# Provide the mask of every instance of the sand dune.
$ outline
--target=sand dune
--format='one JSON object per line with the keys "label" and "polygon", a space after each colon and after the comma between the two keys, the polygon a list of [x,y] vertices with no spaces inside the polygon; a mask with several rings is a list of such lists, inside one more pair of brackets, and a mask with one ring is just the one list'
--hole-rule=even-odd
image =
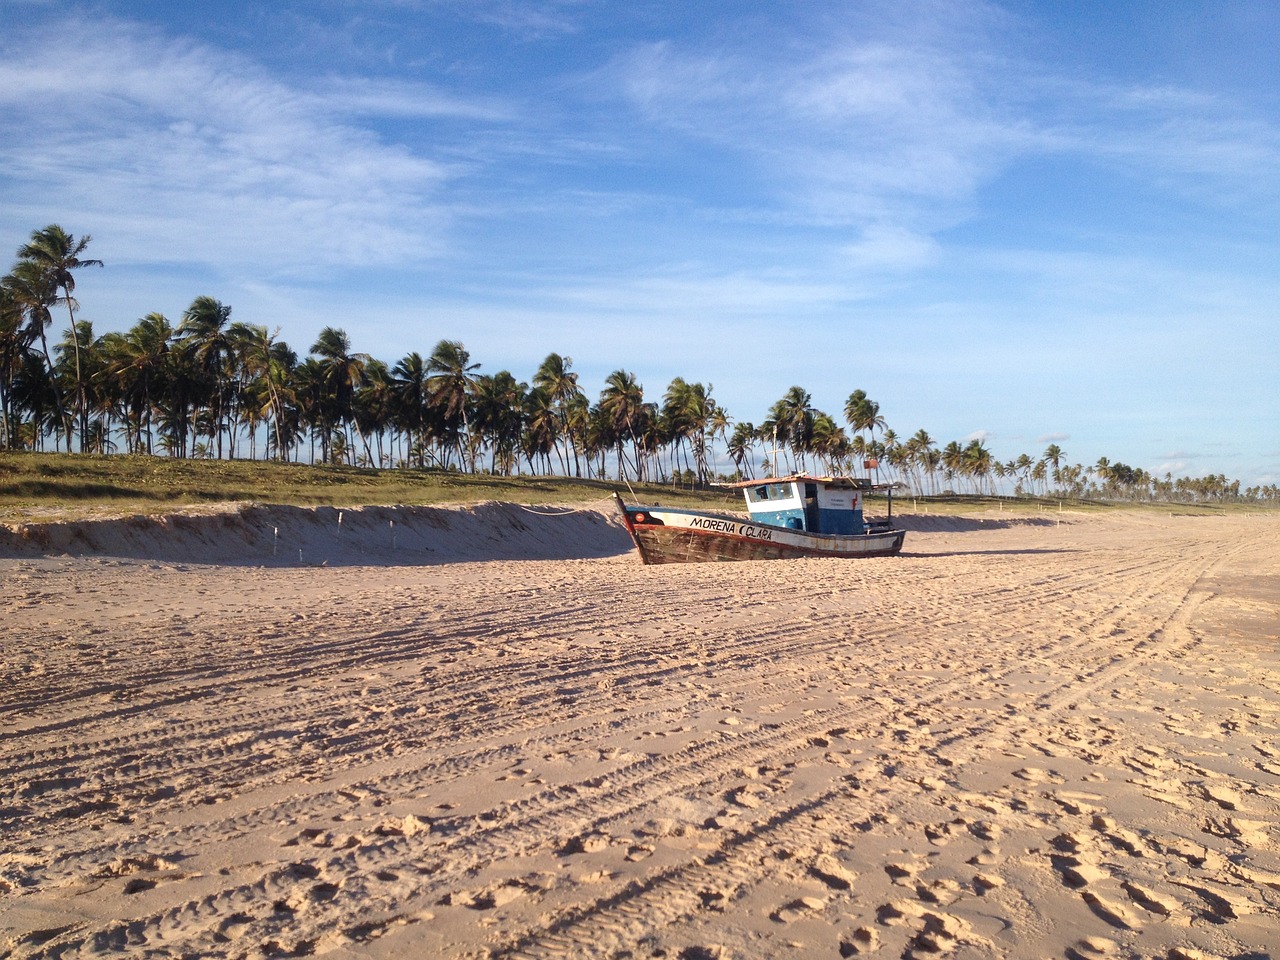
{"label": "sand dune", "polygon": [[0,525],[0,555],[22,556],[67,554],[275,566],[423,564],[505,559],[568,559],[616,554],[628,550],[630,539],[607,511],[488,502],[473,505],[434,507],[301,507],[270,505],[216,505],[208,509],[86,520],[36,520]]}
{"label": "sand dune", "polygon": [[254,508],[229,516],[0,530],[3,687],[0,725],[0,948],[16,956],[827,957],[1265,957],[1273,948],[1280,910],[1280,525],[1274,518],[1193,519],[1134,514],[1030,520],[916,517],[901,557],[643,568],[608,509],[560,511],[489,504],[471,509],[404,511],[325,512]]}

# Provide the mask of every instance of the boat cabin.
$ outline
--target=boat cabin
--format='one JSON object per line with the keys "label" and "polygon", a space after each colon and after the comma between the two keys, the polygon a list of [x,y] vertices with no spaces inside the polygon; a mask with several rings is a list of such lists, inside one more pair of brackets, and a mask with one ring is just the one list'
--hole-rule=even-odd
{"label": "boat cabin", "polygon": [[863,535],[869,532],[863,516],[863,495],[873,487],[868,479],[845,477],[816,478],[804,475],[736,483],[732,485],[742,488],[751,518],[759,523],[814,533],[840,535]]}

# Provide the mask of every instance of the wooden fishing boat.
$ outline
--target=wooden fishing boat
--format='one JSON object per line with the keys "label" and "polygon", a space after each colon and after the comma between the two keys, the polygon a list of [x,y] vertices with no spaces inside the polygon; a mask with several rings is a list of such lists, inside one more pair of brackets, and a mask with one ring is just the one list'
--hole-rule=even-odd
{"label": "wooden fishing boat", "polygon": [[[645,564],[815,557],[855,558],[897,554],[902,547],[906,531],[893,528],[891,494],[887,487],[874,487],[868,479],[845,477],[817,477],[802,474],[726,485],[743,490],[750,519],[660,506],[629,506],[614,494],[626,526]],[[868,521],[863,514],[864,495],[876,488],[890,493],[888,516]]]}

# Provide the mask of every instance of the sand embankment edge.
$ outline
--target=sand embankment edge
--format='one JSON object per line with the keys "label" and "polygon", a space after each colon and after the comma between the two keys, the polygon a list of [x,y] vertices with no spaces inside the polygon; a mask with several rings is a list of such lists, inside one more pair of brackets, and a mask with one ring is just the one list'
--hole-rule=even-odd
{"label": "sand embankment edge", "polygon": [[104,518],[53,519],[0,524],[0,557],[28,557],[53,555],[96,556],[203,563],[280,565],[417,564],[504,559],[575,559],[627,553],[632,544],[615,512],[607,506],[552,507],[490,501],[458,506],[363,506],[347,507],[246,504],[210,511],[186,511]]}

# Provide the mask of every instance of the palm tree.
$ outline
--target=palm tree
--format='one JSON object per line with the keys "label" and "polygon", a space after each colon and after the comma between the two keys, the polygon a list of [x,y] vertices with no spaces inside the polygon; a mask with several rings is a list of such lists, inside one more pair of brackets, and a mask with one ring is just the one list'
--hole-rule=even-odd
{"label": "palm tree", "polygon": [[1042,493],[1045,492],[1045,485],[1047,470],[1046,462],[1042,459],[1034,463],[1030,472],[1030,479],[1039,485]]}
{"label": "palm tree", "polygon": [[879,413],[879,404],[869,399],[865,391],[859,389],[852,392],[846,402],[844,410],[844,415],[857,437],[866,430],[873,439],[875,430],[885,428],[885,420]]}
{"label": "palm tree", "polygon": [[0,429],[0,444],[6,449],[14,448],[17,435],[17,410],[13,395],[13,385],[21,370],[30,343],[23,330],[23,310],[6,279],[0,282]]}
{"label": "palm tree", "polygon": [[[930,474],[931,486],[936,494],[936,482],[934,476],[937,460],[930,455],[936,451],[936,443],[926,430],[921,428],[905,443],[909,464],[913,467]],[[923,481],[918,484],[923,494]],[[919,473],[916,479],[920,479]]]}
{"label": "palm tree", "polygon": [[153,312],[140,319],[126,334],[107,334],[105,341],[106,365],[102,374],[119,384],[126,423],[126,441],[128,449],[149,453],[153,450],[152,421],[165,389],[175,331],[168,319],[161,314]]}
{"label": "palm tree", "polygon": [[[384,467],[386,454],[384,443],[388,430],[392,431],[393,444],[396,419],[396,398],[394,384],[386,362],[370,357],[365,363],[360,385],[353,395],[353,421],[364,449],[363,462],[370,466]],[[370,444],[371,437],[376,443],[376,455]]]}
{"label": "palm tree", "polygon": [[525,396],[523,420],[524,426],[521,442],[522,450],[529,464],[530,470],[535,473],[539,472],[538,460],[543,461],[542,473],[552,473],[551,454],[556,447],[557,437],[561,428],[559,415],[548,391],[544,387],[536,386]]}
{"label": "palm tree", "polygon": [[949,481],[965,474],[965,467],[964,448],[956,441],[950,441],[942,451],[941,457],[945,478]]}
{"label": "palm tree", "polygon": [[879,413],[879,404],[869,399],[865,391],[859,389],[852,392],[846,402],[844,411],[846,419],[850,424],[855,433],[867,432],[872,433],[877,429],[885,429],[885,420]]}
{"label": "palm tree", "polygon": [[733,418],[729,414],[722,406],[715,404],[707,424],[707,436],[713,443],[718,436],[721,443],[727,445],[729,428],[733,422]]}
{"label": "palm tree", "polygon": [[410,458],[420,468],[425,467],[428,442],[428,393],[427,384],[428,372],[426,362],[418,352],[414,351],[399,360],[392,370],[393,383],[397,404],[397,414],[401,427],[410,438]]}
{"label": "palm tree", "polygon": [[573,453],[575,476],[581,476],[578,448],[573,442],[574,434],[569,428],[571,410],[586,400],[579,386],[578,374],[570,371],[572,359],[552,352],[545,358],[532,378],[534,387],[543,390],[556,413],[558,424],[557,437],[564,441],[564,451],[561,455],[562,470],[567,475],[570,448]]}
{"label": "palm tree", "polygon": [[[664,431],[672,442],[672,476],[676,477],[680,471],[679,463],[681,450],[685,440],[689,438],[690,430],[689,410],[692,405],[690,385],[681,377],[677,377],[672,380],[664,394],[661,414]],[[686,467],[688,462],[685,458]]]}
{"label": "palm tree", "polygon": [[522,437],[527,384],[517,381],[509,371],[504,370],[492,376],[482,375],[476,378],[475,399],[475,446],[489,445],[491,454],[490,472],[509,475],[513,472]]}
{"label": "palm tree", "polygon": [[930,487],[932,494],[936,495],[938,491],[937,484],[937,473],[942,465],[942,452],[935,447],[930,447],[923,450],[920,455],[920,462],[930,477]]}
{"label": "palm tree", "polygon": [[829,475],[836,472],[835,465],[843,462],[849,456],[849,441],[844,431],[830,415],[819,411],[814,414],[811,435],[811,449],[825,465],[825,472]]}
{"label": "palm tree", "polygon": [[[19,341],[28,346],[39,339],[46,374],[50,379],[46,385],[52,396],[53,423],[57,424],[58,435],[66,436],[68,452],[71,448],[72,426],[59,385],[47,340],[47,329],[52,323],[52,307],[57,301],[57,289],[48,273],[36,261],[25,260],[17,262],[2,282],[6,292],[7,310],[16,310],[26,322],[18,331]],[[28,363],[26,373],[32,370]]]}
{"label": "palm tree", "polygon": [[982,493],[982,482],[991,474],[993,464],[990,452],[985,446],[980,439],[975,438],[963,449],[962,468],[964,473],[972,478],[975,486],[975,492]]}
{"label": "palm tree", "polygon": [[1050,444],[1046,449],[1042,457],[1042,461],[1052,468],[1051,476],[1055,485],[1061,484],[1061,462],[1065,455],[1061,448],[1056,444]]}
{"label": "palm tree", "polygon": [[754,472],[751,461],[751,454],[757,435],[756,427],[751,422],[739,422],[734,428],[733,432],[727,443],[727,453],[737,467],[739,472],[747,479],[754,479]]}
{"label": "palm tree", "polygon": [[1112,465],[1108,458],[1104,456],[1099,458],[1095,465],[1089,469],[1093,474],[1101,480],[1099,487],[1104,488],[1112,481],[1113,475],[1113,470]]}
{"label": "palm tree", "polygon": [[700,383],[687,383],[683,378],[677,377],[671,382],[664,397],[662,416],[677,451],[682,440],[688,440],[694,458],[697,484],[705,484],[708,478],[708,469],[706,445],[709,424],[716,408],[715,402],[711,396],[711,387],[705,387]]}
{"label": "palm tree", "polygon": [[344,423],[353,423],[355,418],[354,395],[363,380],[366,367],[371,359],[367,354],[351,352],[351,345],[348,335],[341,329],[326,327],[320,333],[316,342],[310,349],[317,359],[320,391],[317,397],[316,422],[321,431],[322,447],[322,459],[328,461],[333,450],[334,429]]}
{"label": "palm tree", "polygon": [[[469,432],[468,409],[475,387],[474,372],[481,364],[471,364],[469,354],[459,341],[441,340],[437,344],[427,362],[428,378],[426,383],[430,405],[438,408],[443,415],[448,435],[457,451],[462,465],[466,467],[465,452]],[[469,466],[474,472],[474,460]]]}
{"label": "palm tree", "polygon": [[776,441],[784,444],[795,456],[797,469],[804,470],[805,455],[810,449],[813,433],[813,423],[816,412],[811,403],[811,395],[799,386],[793,386],[771,408],[766,425],[774,430]]}
{"label": "palm tree", "polygon": [[618,459],[619,480],[624,479],[624,445],[627,438],[631,439],[635,452],[635,465],[637,480],[641,475],[641,443],[638,428],[644,415],[643,389],[633,373],[619,369],[609,373],[600,397],[599,409],[616,447]]}
{"label": "palm tree", "polygon": [[91,322],[81,319],[64,332],[63,339],[55,348],[59,357],[58,372],[72,372],[75,368],[74,357],[79,357],[80,383],[76,387],[83,410],[80,420],[81,450],[85,452],[106,453],[114,444],[110,439],[110,420],[118,390],[102,373],[105,362],[104,342],[95,336]]}
{"label": "palm tree", "polygon": [[[30,241],[19,249],[17,255],[38,276],[45,295],[53,294],[47,305],[62,301],[67,307],[71,329],[76,330],[75,310],[78,305],[73,295],[75,287],[74,271],[84,266],[103,266],[102,261],[81,257],[92,238],[86,234],[77,239],[55,223],[43,229],[33,232]],[[77,400],[77,409],[81,432],[81,449],[84,450],[84,434],[87,429],[87,414],[78,337],[72,336],[72,341],[75,346],[75,373]],[[41,317],[40,322],[47,324],[48,320]],[[62,295],[56,296],[60,288]]]}
{"label": "palm tree", "polygon": [[222,428],[228,413],[227,406],[233,402],[233,382],[235,351],[228,329],[231,307],[209,296],[197,296],[185,311],[177,331],[182,340],[181,349],[188,355],[191,369],[197,378],[193,388],[193,398],[197,405],[205,406],[218,458],[223,457]]}
{"label": "palm tree", "polygon": [[233,346],[238,365],[244,380],[243,387],[253,399],[254,410],[253,419],[269,419],[277,458],[287,460],[285,438],[286,403],[292,399],[289,376],[296,359],[286,344],[277,340],[279,328],[269,334],[265,326],[245,323],[234,323],[228,330],[228,337]]}
{"label": "palm tree", "polygon": [[1027,488],[1031,478],[1031,474],[1034,464],[1030,457],[1025,453],[1019,455],[1016,459],[1009,464],[1011,468],[1010,472],[1014,475],[1021,478],[1018,482],[1018,485],[1024,492],[1031,493]]}

